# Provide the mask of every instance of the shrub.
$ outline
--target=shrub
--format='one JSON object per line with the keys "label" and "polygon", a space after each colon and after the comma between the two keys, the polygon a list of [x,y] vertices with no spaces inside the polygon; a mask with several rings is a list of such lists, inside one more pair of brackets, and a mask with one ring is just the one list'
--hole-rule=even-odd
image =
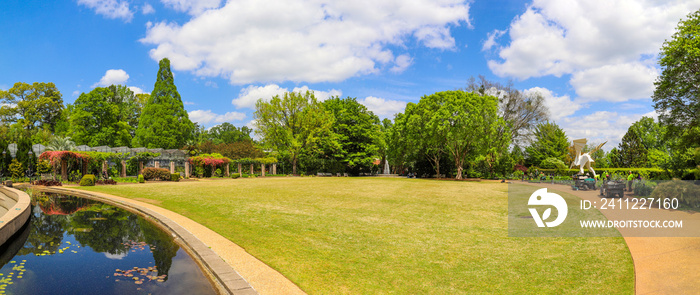
{"label": "shrub", "polygon": [[672,181],[663,183],[658,185],[655,190],[651,193],[651,197],[657,199],[662,199],[669,198],[667,199],[677,198],[681,202],[693,208],[700,208],[700,185],[696,185],[689,181],[674,180]]}
{"label": "shrub", "polygon": [[95,184],[95,176],[92,174],[85,174],[80,181],[80,186],[94,186]]}
{"label": "shrub", "polygon": [[39,160],[37,164],[37,172],[40,174],[47,174],[52,172],[52,168],[50,163],[48,162],[50,161],[43,160]]}
{"label": "shrub", "polygon": [[156,179],[163,180],[170,180],[171,178],[170,172],[168,169],[164,168],[159,168],[147,167],[149,168],[144,168],[142,174],[145,180],[152,180]]}
{"label": "shrub", "polygon": [[104,180],[98,180],[97,179],[96,184],[111,185],[115,185],[118,183],[115,180],[111,179],[106,179]]}
{"label": "shrub", "polygon": [[169,176],[171,176],[170,180],[173,181],[178,182],[180,179],[180,174],[178,173],[173,173]]}
{"label": "shrub", "polygon": [[22,177],[23,177],[23,167],[22,163],[21,163],[15,159],[14,158],[9,166],[11,177],[14,179],[18,179]]}
{"label": "shrub", "polygon": [[138,177],[138,183],[145,183],[145,180],[143,175],[141,174],[139,174]]}
{"label": "shrub", "polygon": [[240,175],[236,173],[237,174],[233,174],[231,177],[234,179],[236,179],[240,177]]}

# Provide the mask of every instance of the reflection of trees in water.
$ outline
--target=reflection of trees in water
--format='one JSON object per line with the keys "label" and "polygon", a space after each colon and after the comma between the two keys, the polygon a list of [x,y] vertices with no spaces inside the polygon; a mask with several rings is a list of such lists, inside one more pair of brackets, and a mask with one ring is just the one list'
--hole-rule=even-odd
{"label": "reflection of trees in water", "polygon": [[94,251],[115,254],[123,254],[129,251],[123,244],[131,240],[136,241],[143,239],[141,231],[137,222],[138,217],[128,212],[103,203],[96,203],[91,206],[75,213],[71,217],[71,228],[67,231],[74,236],[76,240],[84,246],[90,246]]}
{"label": "reflection of trees in water", "polygon": [[179,248],[170,235],[144,219],[125,210],[99,202],[77,197],[53,194],[35,193],[32,197],[32,204],[36,204],[31,220],[29,237],[23,247],[18,254],[23,255],[31,253],[39,254],[45,251],[56,252],[61,244],[64,232],[72,234],[83,247],[88,246],[97,252],[103,252],[113,254],[126,254],[130,249],[126,244],[133,242],[144,242],[151,245],[153,258],[158,269],[158,275],[167,275]]}
{"label": "reflection of trees in water", "polygon": [[[158,275],[167,275],[172,264],[172,260],[176,255],[179,247],[167,233],[161,230],[151,223],[141,218],[139,218],[138,222],[145,237],[145,242],[151,245],[153,257],[158,271]],[[166,282],[169,276],[166,276],[165,278]]]}
{"label": "reflection of trees in water", "polygon": [[56,194],[44,193],[39,193],[32,196],[32,205],[39,205],[44,214],[51,215],[70,215],[97,202],[91,200],[72,196],[64,196]]}
{"label": "reflection of trees in water", "polygon": [[68,217],[63,215],[48,215],[42,214],[40,210],[35,207],[30,218],[30,232],[26,242],[23,247],[18,253],[18,255],[24,255],[32,253],[37,254],[43,253],[46,250],[52,252],[57,251],[63,239],[63,234],[68,223]]}

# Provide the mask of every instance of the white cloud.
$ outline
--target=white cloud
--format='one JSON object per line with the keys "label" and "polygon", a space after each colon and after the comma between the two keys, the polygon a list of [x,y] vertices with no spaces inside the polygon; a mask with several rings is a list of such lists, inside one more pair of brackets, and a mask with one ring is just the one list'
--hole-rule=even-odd
{"label": "white cloud", "polygon": [[413,63],[413,59],[408,55],[406,54],[402,54],[395,59],[395,66],[390,69],[391,72],[396,73],[400,73],[406,70]]}
{"label": "white cloud", "polygon": [[[649,78],[656,70],[649,60],[649,56],[656,56],[664,40],[672,35],[677,22],[700,5],[700,0],[647,1],[567,0],[535,0],[522,15],[515,18],[508,29],[510,44],[498,49],[499,60],[488,60],[489,68],[497,75],[522,79],[550,75],[559,76],[572,74],[572,85],[580,96],[593,99],[618,101],[648,97],[650,87]],[[629,93],[622,91],[615,82],[619,82]],[[595,74],[603,74],[597,80]],[[616,81],[603,80],[608,77]],[[598,83],[597,89],[592,88]]]}
{"label": "white cloud", "polygon": [[594,142],[600,143],[608,141],[603,148],[608,151],[617,146],[628,129],[631,124],[637,121],[644,116],[655,118],[658,116],[654,111],[642,114],[622,114],[617,112],[605,111],[598,111],[587,115],[575,117],[567,117],[557,122],[566,133],[570,140],[581,138],[587,138],[589,143]]}
{"label": "white cloud", "polygon": [[[450,31],[450,27],[469,24],[469,4],[462,0],[417,0],[413,1],[387,0],[334,1],[328,2],[296,0],[271,0],[262,5],[257,0],[228,1],[223,7],[207,9],[184,24],[161,22],[147,26],[146,38],[140,39],[142,43],[155,46],[149,53],[154,60],[169,57],[174,69],[191,71],[200,76],[221,76],[229,79],[231,83],[238,84],[292,81],[297,82],[330,82],[341,81],[354,76],[369,74],[399,66],[398,62],[407,62],[407,58],[395,58],[394,48],[404,48],[408,41],[416,40],[423,46],[440,49],[455,49],[455,43]],[[187,3],[194,2],[163,0],[180,10],[195,11]]]}
{"label": "white cloud", "polygon": [[370,96],[363,99],[357,101],[365,106],[376,115],[382,118],[393,118],[393,115],[397,113],[403,112],[407,103],[402,101],[392,100],[388,100],[381,98]]}
{"label": "white cloud", "polygon": [[550,119],[554,121],[558,121],[562,118],[570,116],[583,107],[582,104],[576,102],[571,99],[568,95],[560,96],[556,96],[548,89],[540,87],[532,87],[534,88],[527,89],[522,92],[526,95],[533,95],[537,93],[541,94],[545,100],[545,104],[549,110]]}
{"label": "white cloud", "polygon": [[76,90],[72,92],[72,96],[75,97],[79,96],[81,92],[78,90]]}
{"label": "white cloud", "polygon": [[[241,90],[238,97],[232,100],[232,104],[239,108],[255,108],[255,104],[259,98],[265,101],[269,101],[273,97],[277,95],[281,96],[290,91],[286,88],[282,88],[275,84],[270,84],[263,86],[257,86],[251,85],[242,89]],[[292,92],[299,92],[304,93],[309,90],[313,92],[315,97],[320,101],[325,100],[333,96],[342,96],[342,91],[334,89],[327,91],[311,90],[306,86],[293,88]]]}
{"label": "white cloud", "polygon": [[196,105],[196,103],[188,101],[183,101],[183,104],[186,105]]}
{"label": "white cloud", "polygon": [[129,86],[128,88],[135,94],[140,94],[149,93],[140,88],[135,86]]}
{"label": "white cloud", "polygon": [[494,30],[493,32],[487,33],[487,39],[484,43],[482,47],[482,51],[486,51],[491,49],[492,48],[496,45],[497,45],[496,40],[497,39],[501,37],[505,32],[506,34],[506,30]]}
{"label": "white cloud", "polygon": [[151,14],[155,13],[155,9],[148,3],[147,3],[142,6],[142,14],[145,15]]}
{"label": "white cloud", "polygon": [[92,85],[93,88],[98,86],[105,87],[112,85],[116,85],[125,83],[129,79],[129,75],[125,71],[121,69],[111,69],[106,71],[105,75],[100,79],[100,81]]}
{"label": "white cloud", "polygon": [[78,4],[86,6],[91,9],[95,10],[96,13],[104,16],[110,19],[121,19],[126,22],[130,22],[133,18],[134,12],[130,9],[128,1],[110,0],[78,0]]}
{"label": "white cloud", "polygon": [[206,86],[214,88],[218,88],[218,84],[216,82],[210,81],[206,81],[205,83],[205,87]]}
{"label": "white cloud", "polygon": [[243,113],[235,112],[228,112],[222,115],[217,114],[209,110],[196,110],[188,112],[188,115],[191,121],[196,122],[203,125],[208,124],[212,122],[217,123],[222,123],[226,122],[239,121],[243,120],[247,116]]}
{"label": "white cloud", "polygon": [[576,72],[573,75],[570,82],[575,89],[579,97],[592,101],[601,100],[620,102],[632,99],[639,99],[650,98],[654,90],[654,82],[660,71],[654,68],[635,62],[633,63],[606,65],[601,67],[588,69]]}
{"label": "white cloud", "polygon": [[221,0],[161,0],[162,3],[172,8],[177,11],[183,12],[187,12],[192,15],[197,15],[202,13],[207,10],[217,8],[220,6]]}

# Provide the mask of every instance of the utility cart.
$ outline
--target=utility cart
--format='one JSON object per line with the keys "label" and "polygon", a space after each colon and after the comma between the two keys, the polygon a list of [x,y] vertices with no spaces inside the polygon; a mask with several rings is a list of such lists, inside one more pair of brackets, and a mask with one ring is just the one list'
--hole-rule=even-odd
{"label": "utility cart", "polygon": [[583,175],[577,174],[573,176],[574,184],[572,185],[572,189],[577,190],[595,190],[596,188],[596,180],[587,175]]}
{"label": "utility cart", "polygon": [[620,197],[620,198],[624,197],[625,182],[619,180],[611,180],[607,181],[604,181],[600,188],[600,195],[607,198]]}

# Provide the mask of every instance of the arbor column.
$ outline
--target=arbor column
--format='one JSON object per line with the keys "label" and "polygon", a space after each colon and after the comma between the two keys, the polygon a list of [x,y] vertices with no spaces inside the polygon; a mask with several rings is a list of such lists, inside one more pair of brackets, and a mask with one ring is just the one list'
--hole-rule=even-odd
{"label": "arbor column", "polygon": [[161,162],[157,161],[154,161],[155,163],[154,167],[156,168],[160,168],[160,164],[159,163]]}
{"label": "arbor column", "polygon": [[242,164],[240,163],[238,163],[238,172],[240,177],[242,177]]}
{"label": "arbor column", "polygon": [[61,175],[62,181],[67,181],[68,179],[67,168],[67,164],[66,160],[61,159]]}
{"label": "arbor column", "polygon": [[82,175],[85,175],[87,172],[87,168],[88,164],[87,161],[83,160],[81,172],[82,172]]}
{"label": "arbor column", "polygon": [[190,166],[189,161],[186,161],[185,164],[185,178],[189,178],[190,176]]}
{"label": "arbor column", "polygon": [[121,172],[121,177],[126,177],[126,162],[127,161],[123,160],[121,162],[122,167]]}
{"label": "arbor column", "polygon": [[250,164],[250,174],[253,175],[254,173],[254,164]]}
{"label": "arbor column", "polygon": [[276,165],[278,164],[274,163],[272,165],[272,174],[275,175],[277,174],[276,167]]}
{"label": "arbor column", "polygon": [[265,174],[265,164],[261,163],[261,176],[263,176],[264,178]]}
{"label": "arbor column", "polygon": [[141,161],[139,161],[138,168],[139,166],[138,174],[142,174],[143,166],[143,162]]}
{"label": "arbor column", "polygon": [[227,163],[225,167],[225,176],[228,177],[230,176],[229,171],[230,173],[230,165]]}
{"label": "arbor column", "polygon": [[108,163],[105,159],[105,161],[103,161],[102,170],[103,175],[106,174],[107,170],[108,172]]}
{"label": "arbor column", "polygon": [[175,173],[175,165],[174,161],[170,161],[170,172],[171,174]]}

